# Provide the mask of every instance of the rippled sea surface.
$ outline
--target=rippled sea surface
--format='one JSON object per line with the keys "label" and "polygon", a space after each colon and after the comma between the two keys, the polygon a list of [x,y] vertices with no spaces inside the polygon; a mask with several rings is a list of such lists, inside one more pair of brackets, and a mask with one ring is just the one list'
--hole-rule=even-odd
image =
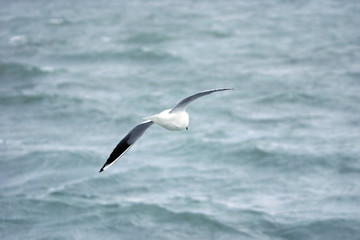
{"label": "rippled sea surface", "polygon": [[[360,6],[358,1],[307,0],[211,1],[89,1],[1,0],[0,8],[0,239],[289,239],[299,240],[324,239],[360,239],[360,103]],[[115,146],[142,118],[172,107],[181,99],[202,90],[221,87],[236,87],[236,91],[218,92],[200,99],[188,106],[190,120],[189,131],[171,132],[155,125],[119,160],[105,172],[97,173]]]}

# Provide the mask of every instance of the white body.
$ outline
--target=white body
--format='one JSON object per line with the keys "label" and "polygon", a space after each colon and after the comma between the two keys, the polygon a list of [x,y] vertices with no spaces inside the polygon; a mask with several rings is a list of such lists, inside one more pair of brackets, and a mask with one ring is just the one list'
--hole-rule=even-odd
{"label": "white body", "polygon": [[189,116],[187,112],[183,111],[175,112],[171,112],[170,114],[171,109],[167,109],[158,114],[153,115],[144,119],[149,120],[150,120],[159,125],[169,130],[174,131],[178,131],[183,130],[187,128],[189,124]]}

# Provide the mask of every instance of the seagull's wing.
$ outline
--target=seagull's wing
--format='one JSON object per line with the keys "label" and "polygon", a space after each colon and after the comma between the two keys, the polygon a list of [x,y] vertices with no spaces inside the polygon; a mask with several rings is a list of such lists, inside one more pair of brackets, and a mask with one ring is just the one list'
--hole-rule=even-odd
{"label": "seagull's wing", "polygon": [[130,149],[130,148],[143,134],[153,123],[152,121],[148,120],[138,125],[131,130],[118,144],[110,155],[103,167],[101,168],[99,172],[101,172],[105,170],[110,167],[113,163]]}
{"label": "seagull's wing", "polygon": [[235,90],[235,88],[220,88],[218,89],[213,89],[207,90],[197,93],[182,100],[176,104],[174,108],[173,107],[170,113],[173,112],[185,111],[188,104],[201,97],[212,93],[214,92],[221,91],[231,90]]}

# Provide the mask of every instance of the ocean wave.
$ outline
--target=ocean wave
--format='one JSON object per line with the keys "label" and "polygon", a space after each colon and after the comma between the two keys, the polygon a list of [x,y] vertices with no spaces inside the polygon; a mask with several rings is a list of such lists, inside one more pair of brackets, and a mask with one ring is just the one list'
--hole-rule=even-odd
{"label": "ocean wave", "polygon": [[48,20],[49,24],[54,25],[68,25],[72,23],[70,20],[63,18],[52,18]]}
{"label": "ocean wave", "polygon": [[228,233],[233,234],[237,234],[242,233],[235,228],[229,226],[216,220],[209,216],[201,213],[187,212],[175,212],[168,209],[155,204],[135,203],[128,207],[127,206],[127,211],[132,214],[138,214],[143,215],[152,216],[156,222],[164,224],[169,223],[173,224],[178,225],[184,224],[194,228],[202,228],[211,229],[212,231],[216,231]]}
{"label": "ocean wave", "polygon": [[39,103],[60,104],[79,104],[83,102],[83,99],[76,97],[67,96],[56,94],[45,94],[40,93],[26,94],[20,93],[22,94],[12,95],[6,95],[0,96],[0,104],[30,104]]}
{"label": "ocean wave", "polygon": [[91,62],[101,62],[106,61],[110,62],[123,61],[134,61],[144,63],[158,63],[177,62],[182,61],[181,57],[175,54],[168,51],[161,50],[149,48],[143,48],[136,48],[120,52],[115,52],[117,51],[111,52],[107,51],[99,52],[92,52],[62,55],[63,56],[53,56],[56,58],[62,58],[66,60],[72,61]]}
{"label": "ocean wave", "polygon": [[225,160],[228,164],[232,164],[236,165],[240,164],[264,169],[265,168],[272,169],[272,171],[282,172],[311,173],[317,173],[321,174],[325,169],[329,170],[333,170],[341,172],[345,169],[351,169],[354,174],[359,173],[354,169],[353,165],[355,165],[354,161],[343,161],[347,156],[333,156],[329,154],[322,154],[310,149],[296,146],[296,149],[290,149],[291,145],[283,144],[274,144],[270,143],[262,144],[248,143],[241,146],[234,144],[227,148],[231,149]]}
{"label": "ocean wave", "polygon": [[0,96],[0,104],[29,104],[34,103],[41,102],[47,99],[49,96],[40,94],[42,95],[18,95],[4,96]]}
{"label": "ocean wave", "polygon": [[[67,199],[74,198],[78,200],[87,201],[87,200],[94,201],[94,203],[106,206],[118,205],[124,201],[123,196],[127,196],[148,193],[150,189],[142,184],[132,183],[132,179],[127,179],[127,177],[112,177],[110,181],[109,178],[103,177],[97,178],[92,175],[74,179],[64,182],[62,185],[48,188],[46,192],[46,196]],[[116,193],[121,195],[120,199],[115,201],[106,201],[100,200],[102,195],[103,194],[107,194],[115,185],[118,186]],[[126,197],[126,202],[132,202],[143,201],[143,199],[134,197]],[[90,170],[92,174],[98,174],[100,166],[96,166],[97,167]],[[89,191],[81,191],[81,189],[86,189]],[[91,165],[95,167],[95,164]],[[111,181],[111,184],[108,182]]]}
{"label": "ocean wave", "polygon": [[[63,198],[57,195],[25,198],[22,199],[23,205],[30,207],[33,205],[41,206],[41,209],[49,211],[52,215],[57,214],[68,219],[66,224],[84,222],[88,222],[89,218],[96,222],[101,221],[104,228],[112,228],[114,231],[114,221],[123,223],[117,231],[121,230],[125,224],[132,228],[147,228],[158,224],[168,229],[172,229],[175,231],[184,230],[193,232],[195,234],[207,232],[221,234],[225,234],[231,236],[240,236],[244,237],[249,235],[234,227],[229,225],[218,220],[213,216],[197,212],[183,211],[174,211],[158,204],[141,202],[143,199],[139,201],[126,201],[114,202],[100,203],[98,198],[90,199],[73,198],[68,196]],[[66,223],[62,218],[52,219],[51,225]],[[87,209],[91,209],[90,213]]]}
{"label": "ocean wave", "polygon": [[[92,164],[96,164],[98,161],[92,162],[97,158],[88,152],[89,149],[73,148],[71,146],[66,147],[55,144],[50,145],[43,142],[29,144],[26,142],[20,142],[18,148],[18,155],[4,161],[9,169],[7,173],[16,175],[22,173],[30,175],[37,178],[42,176],[33,175],[36,169],[39,173],[43,171],[46,172],[47,170],[52,174],[54,170],[63,171],[68,171],[75,167],[87,167]],[[22,171],[16,170],[22,166]],[[23,163],[22,159],[27,159],[27,161]]]}
{"label": "ocean wave", "polygon": [[151,44],[160,43],[171,40],[171,38],[165,35],[160,34],[155,32],[141,32],[132,35],[126,39],[126,42],[130,43],[141,44]]}
{"label": "ocean wave", "polygon": [[313,104],[320,104],[324,102],[324,99],[323,99],[318,96],[303,92],[278,92],[280,93],[270,94],[272,95],[263,96],[253,101],[256,103],[261,104],[268,104],[272,105],[278,103],[287,103],[285,104],[294,103],[299,103],[312,105]]}
{"label": "ocean wave", "polygon": [[268,113],[250,113],[247,115],[242,115],[237,117],[241,122],[251,124],[256,124],[254,125],[260,124],[263,126],[269,124],[278,124],[287,123],[301,127],[303,127],[307,126],[307,121],[316,120],[322,117],[320,115],[312,114],[290,114],[287,112],[279,112],[276,114]]}
{"label": "ocean wave", "polygon": [[200,31],[200,34],[202,34],[206,36],[211,36],[211,37],[223,39],[224,38],[229,38],[233,36],[233,34],[232,33],[225,30],[226,31],[222,30],[208,30],[204,31]]}
{"label": "ocean wave", "polygon": [[0,78],[4,80],[7,79],[13,80],[14,78],[19,79],[35,77],[43,76],[44,75],[54,72],[53,68],[48,66],[44,67],[39,67],[26,64],[16,63],[0,63]]}
{"label": "ocean wave", "polygon": [[300,240],[311,239],[346,239],[348,240],[357,239],[360,234],[360,228],[359,230],[360,221],[358,220],[336,218],[334,219],[322,220],[305,223],[301,223],[290,225],[284,225],[280,227],[277,231],[272,233],[272,235],[276,235],[283,238],[288,239]]}

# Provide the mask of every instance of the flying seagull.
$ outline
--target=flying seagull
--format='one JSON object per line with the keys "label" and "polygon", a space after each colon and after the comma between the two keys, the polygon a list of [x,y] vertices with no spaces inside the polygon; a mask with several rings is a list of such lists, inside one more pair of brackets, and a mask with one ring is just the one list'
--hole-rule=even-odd
{"label": "flying seagull", "polygon": [[236,88],[221,88],[217,89],[212,89],[203,91],[190,96],[182,100],[175,105],[172,109],[168,109],[161,112],[157,114],[144,118],[146,120],[135,127],[120,141],[108,158],[106,162],[100,170],[99,172],[103,171],[110,167],[114,162],[127,152],[130,148],[143,134],[147,129],[155,123],[171,131],[179,131],[184,129],[188,130],[189,120],[189,116],[186,110],[188,104],[201,97],[219,91],[233,90]]}

